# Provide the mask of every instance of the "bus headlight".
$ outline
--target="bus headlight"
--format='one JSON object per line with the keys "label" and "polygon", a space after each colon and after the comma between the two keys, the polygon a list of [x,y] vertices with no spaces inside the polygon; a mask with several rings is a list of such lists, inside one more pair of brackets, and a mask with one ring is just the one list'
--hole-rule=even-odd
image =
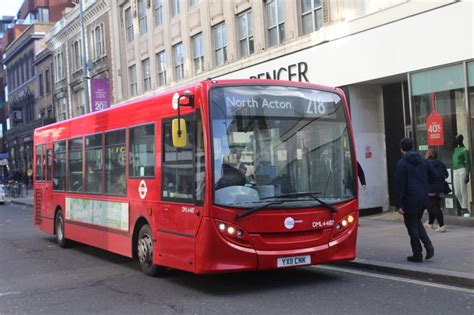
{"label": "bus headlight", "polygon": [[235,224],[221,221],[222,222],[215,222],[217,223],[217,227],[221,235],[226,239],[234,243],[238,243],[240,245],[244,246],[249,247],[250,243],[250,238],[248,234],[249,233],[246,233],[244,229]]}
{"label": "bus headlight", "polygon": [[335,229],[334,229],[332,238],[333,240],[343,235],[344,235],[344,231],[348,230],[348,229],[356,224],[356,219],[355,215],[351,214],[349,214],[344,217],[338,221],[339,222],[335,225]]}

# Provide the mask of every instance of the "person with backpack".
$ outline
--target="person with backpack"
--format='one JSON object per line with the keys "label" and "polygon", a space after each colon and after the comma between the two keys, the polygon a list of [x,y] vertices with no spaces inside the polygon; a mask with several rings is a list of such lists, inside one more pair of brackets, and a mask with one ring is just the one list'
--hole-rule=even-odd
{"label": "person with backpack", "polygon": [[431,165],[436,173],[436,177],[429,184],[429,201],[427,207],[429,219],[426,225],[427,229],[432,229],[435,218],[438,222],[439,226],[435,231],[441,232],[445,232],[446,230],[444,223],[444,219],[443,214],[441,210],[441,201],[444,197],[446,190],[445,180],[449,175],[446,167],[444,163],[437,159],[438,155],[437,151],[433,149],[429,149],[426,153],[425,157]]}

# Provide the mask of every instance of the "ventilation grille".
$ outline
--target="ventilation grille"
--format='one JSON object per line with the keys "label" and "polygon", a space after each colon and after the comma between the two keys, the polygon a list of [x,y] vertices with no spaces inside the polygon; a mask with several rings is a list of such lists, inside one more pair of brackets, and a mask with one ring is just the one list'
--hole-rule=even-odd
{"label": "ventilation grille", "polygon": [[41,211],[42,197],[42,193],[40,189],[36,189],[34,193],[35,203],[34,202],[35,208],[35,224],[40,224],[41,222]]}

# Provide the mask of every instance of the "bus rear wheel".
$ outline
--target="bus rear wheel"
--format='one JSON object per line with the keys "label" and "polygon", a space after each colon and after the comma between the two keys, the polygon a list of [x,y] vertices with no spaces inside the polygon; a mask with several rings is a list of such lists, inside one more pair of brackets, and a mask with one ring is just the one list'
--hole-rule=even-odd
{"label": "bus rear wheel", "polygon": [[62,210],[58,210],[56,214],[55,223],[55,231],[56,241],[60,247],[65,248],[68,246],[68,242],[66,238],[65,239],[64,226],[64,219],[63,217]]}
{"label": "bus rear wheel", "polygon": [[141,227],[138,238],[137,245],[137,254],[141,269],[146,274],[150,276],[157,276],[164,268],[154,264],[153,263],[153,242],[151,230],[148,224],[146,224]]}

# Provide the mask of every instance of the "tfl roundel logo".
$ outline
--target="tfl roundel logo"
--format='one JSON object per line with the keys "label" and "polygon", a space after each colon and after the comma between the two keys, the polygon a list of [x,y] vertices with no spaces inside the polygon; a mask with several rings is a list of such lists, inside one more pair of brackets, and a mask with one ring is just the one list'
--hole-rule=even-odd
{"label": "tfl roundel logo", "polygon": [[284,225],[286,229],[293,229],[293,228],[295,224],[295,220],[291,217],[287,217],[284,221]]}

